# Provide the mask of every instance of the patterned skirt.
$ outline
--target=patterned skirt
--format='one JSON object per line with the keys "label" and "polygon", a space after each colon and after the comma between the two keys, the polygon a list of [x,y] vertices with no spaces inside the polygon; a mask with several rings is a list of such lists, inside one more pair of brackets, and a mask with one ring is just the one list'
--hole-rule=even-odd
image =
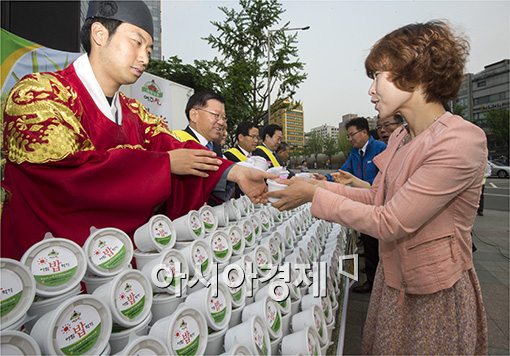
{"label": "patterned skirt", "polygon": [[474,269],[464,272],[462,276],[451,288],[427,295],[416,295],[406,294],[403,304],[398,304],[399,291],[385,285],[382,265],[379,264],[375,279],[362,337],[362,354],[395,354],[459,355],[488,354],[488,337],[486,316],[479,282]]}

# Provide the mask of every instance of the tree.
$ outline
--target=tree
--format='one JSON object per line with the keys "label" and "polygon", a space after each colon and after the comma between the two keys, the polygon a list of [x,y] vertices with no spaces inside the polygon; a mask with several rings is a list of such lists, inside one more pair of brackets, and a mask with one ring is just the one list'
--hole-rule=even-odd
{"label": "tree", "polygon": [[318,154],[323,152],[323,139],[321,135],[320,135],[316,132],[312,132],[309,137],[308,140],[305,145],[304,150],[306,156],[313,155],[316,159]]}
{"label": "tree", "polygon": [[195,60],[194,65],[188,64],[183,64],[181,59],[176,56],[172,56],[167,61],[155,60],[151,60],[147,69],[147,72],[177,83],[190,87],[197,91],[208,89],[220,92],[222,91],[223,83],[222,78],[217,74],[211,70],[212,64],[210,61],[200,60]]}
{"label": "tree", "polygon": [[[277,0],[240,0],[241,9],[239,11],[225,7],[218,8],[225,14],[225,20],[221,22],[210,22],[216,27],[218,35],[211,34],[206,39],[210,45],[221,54],[212,61],[216,71],[224,81],[224,86],[221,94],[225,97],[226,105],[232,119],[230,123],[231,127],[236,127],[238,122],[248,120],[260,124],[267,115],[266,110],[269,91],[267,84],[267,53],[268,49],[267,36],[268,30],[280,27],[279,22],[284,10]],[[277,92],[272,108],[274,112],[289,105],[284,99],[292,98],[298,86],[306,79],[306,75],[303,71],[304,64],[299,61],[296,44],[297,33],[290,33],[281,31],[271,33],[271,55],[272,61],[270,65],[272,81],[269,85],[272,93]],[[288,22],[282,28],[288,28]]]}
{"label": "tree", "polygon": [[343,152],[346,158],[349,154],[352,149],[352,145],[351,144],[347,138],[345,133],[339,133],[338,137],[339,151]]}
{"label": "tree", "polygon": [[496,109],[488,111],[486,117],[487,123],[497,143],[501,143],[505,147],[509,147],[509,123],[510,111],[507,109]]}
{"label": "tree", "polygon": [[327,155],[330,161],[331,161],[331,157],[339,151],[338,142],[336,138],[334,137],[329,136],[323,139],[323,153]]}

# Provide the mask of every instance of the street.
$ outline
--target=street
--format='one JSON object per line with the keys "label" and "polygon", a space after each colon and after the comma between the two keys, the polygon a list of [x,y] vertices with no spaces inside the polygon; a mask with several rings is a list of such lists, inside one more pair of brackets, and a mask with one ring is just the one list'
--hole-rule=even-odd
{"label": "street", "polygon": [[486,183],[484,197],[485,195],[484,209],[487,209],[503,211],[509,211],[509,207],[510,199],[509,201],[510,187],[510,180],[506,178],[501,179],[497,178],[489,178]]}

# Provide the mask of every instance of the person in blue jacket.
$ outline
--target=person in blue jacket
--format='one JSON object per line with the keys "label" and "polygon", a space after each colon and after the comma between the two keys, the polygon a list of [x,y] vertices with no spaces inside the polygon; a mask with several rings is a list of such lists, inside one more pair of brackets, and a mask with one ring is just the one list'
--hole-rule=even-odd
{"label": "person in blue jacket", "polygon": [[[369,133],[369,127],[367,119],[359,117],[348,121],[345,126],[347,133],[347,137],[353,147],[345,163],[342,165],[341,170],[348,172],[362,180],[372,184],[379,170],[373,162],[373,158],[386,149],[386,143],[374,139]],[[378,246],[378,240],[368,235],[360,234],[360,237],[363,243],[365,258],[365,271],[367,278],[366,282],[353,288],[353,291],[359,293],[367,293],[371,292],[377,266],[379,261]]]}

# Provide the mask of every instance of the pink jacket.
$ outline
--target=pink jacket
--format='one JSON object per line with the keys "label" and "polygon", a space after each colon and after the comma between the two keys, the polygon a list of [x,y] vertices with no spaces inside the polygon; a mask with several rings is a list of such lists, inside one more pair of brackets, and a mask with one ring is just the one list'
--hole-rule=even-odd
{"label": "pink jacket", "polygon": [[312,202],[312,214],[320,218],[336,222],[379,239],[379,252],[386,284],[404,293],[419,294],[428,294],[449,288],[459,279],[463,271],[473,268],[470,235],[478,205],[483,174],[487,159],[486,137],[481,129],[458,116],[446,112],[427,129],[407,144],[401,145],[407,133],[406,128],[397,129],[392,135],[386,150],[373,159],[380,171],[370,189],[353,188],[333,183],[327,183],[326,189],[317,189]]}

